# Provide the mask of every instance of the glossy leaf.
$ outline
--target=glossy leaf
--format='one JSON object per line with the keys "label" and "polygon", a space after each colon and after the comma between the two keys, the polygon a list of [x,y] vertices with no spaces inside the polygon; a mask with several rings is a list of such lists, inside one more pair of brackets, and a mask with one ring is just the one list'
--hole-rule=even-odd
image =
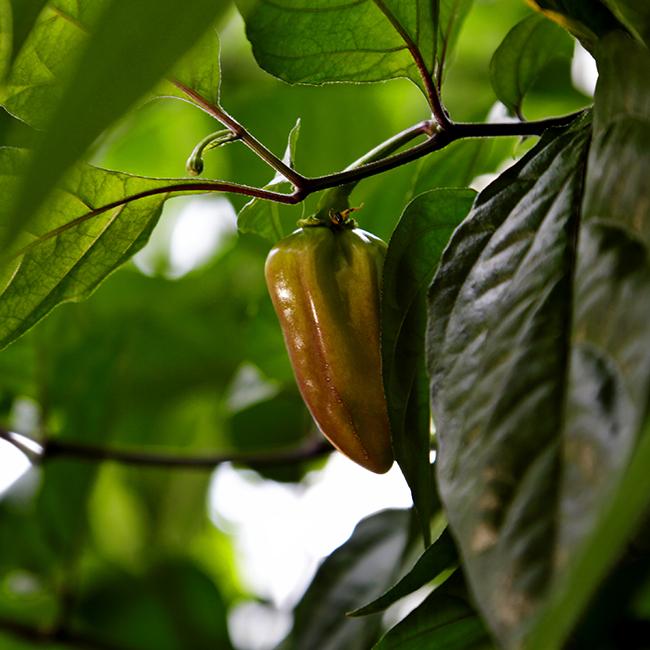
{"label": "glossy leaf", "polygon": [[434,190],[418,196],[407,206],[390,241],[385,263],[382,296],[382,365],[395,457],[409,485],[425,537],[425,544],[429,543],[429,526],[437,501],[429,460],[431,438],[427,391],[427,379],[424,358],[424,336],[426,325],[426,291],[440,259],[441,253],[453,231],[469,210],[475,194],[470,190]]}
{"label": "glossy leaf", "polygon": [[[71,42],[77,44],[66,57],[65,46],[59,62],[69,83],[54,111],[43,120],[46,130],[25,172],[25,178],[5,220],[4,244],[10,243],[31,220],[59,179],[105,129],[111,125],[162,77],[186,53],[222,10],[223,6],[210,0],[200,0],[179,11],[176,0],[148,0],[136,3],[125,3],[118,0],[107,0],[106,8],[88,36],[76,33]],[[12,113],[11,87],[15,88],[19,82],[12,73],[9,79],[10,86],[9,97],[4,96],[3,103]],[[40,22],[41,29],[47,30],[46,42],[52,43],[59,35],[51,31],[47,22]],[[13,67],[19,75],[25,67],[30,75],[36,68],[24,62]],[[27,107],[29,93],[19,91],[18,102]],[[115,33],[123,34],[122,47],[114,47]],[[73,73],[69,71],[75,57],[79,57]],[[161,38],[165,33],[173,33],[173,39]],[[27,42],[25,57],[29,56],[30,48]],[[53,105],[50,99],[40,105]]]}
{"label": "glossy leaf", "polygon": [[458,558],[455,545],[449,533],[445,530],[440,537],[424,551],[410,570],[393,586],[378,598],[366,605],[351,612],[349,616],[364,616],[382,611],[386,609],[402,598],[416,591],[439,576],[443,571],[454,568],[457,564]]}
{"label": "glossy leaf", "polygon": [[[576,313],[576,326],[582,350],[579,369],[587,367],[600,382],[591,381],[592,390],[606,390],[612,397],[613,404],[607,404],[602,393],[596,417],[589,410],[589,384],[584,388],[579,424],[574,453],[586,454],[585,431],[603,440],[614,434],[635,440],[644,416],[650,379],[648,347],[650,337],[644,308],[650,296],[650,265],[647,258],[650,241],[650,192],[644,170],[650,163],[650,84],[647,74],[650,64],[650,55],[646,49],[622,35],[614,35],[604,42],[599,53],[601,75],[596,93],[594,119],[594,139],[588,163],[577,274],[579,280]],[[597,522],[597,528],[568,574],[562,578],[548,608],[542,615],[532,637],[533,647],[540,649],[565,639],[605,573],[615,562],[647,510],[646,478],[641,478],[648,453],[647,426],[626,473],[618,477],[620,483],[613,482],[605,499],[587,492],[576,506],[588,507],[604,514]],[[578,484],[574,469],[565,480]],[[550,617],[559,622],[548,629]]]}
{"label": "glossy leaf", "polygon": [[[560,551],[546,544],[555,518],[548,514],[547,503],[557,500],[563,508],[580,494],[557,495],[558,455],[564,433],[562,419],[568,363],[573,263],[572,241],[577,227],[589,126],[581,124],[563,134],[548,134],[536,148],[479,195],[470,215],[453,236],[431,288],[427,341],[433,413],[439,441],[438,465],[439,485],[451,526],[460,543],[470,584],[488,621],[502,643],[509,648],[548,587],[551,555]],[[609,457],[608,470],[614,474],[628,451],[623,444]],[[583,535],[588,533],[587,510],[574,523],[581,519]]]}
{"label": "glossy leaf", "polygon": [[409,520],[409,512],[402,510],[384,510],[363,520],[358,524],[349,540],[323,561],[306,593],[295,609],[293,630],[280,647],[295,650],[311,650],[316,647],[322,650],[366,650],[378,637],[381,619],[376,615],[360,619],[348,619],[345,614],[363,601],[373,597],[394,579],[407,543]]}
{"label": "glossy leaf", "polygon": [[573,50],[572,40],[565,31],[541,15],[532,15],[523,20],[510,30],[492,58],[490,66],[490,76],[492,85],[499,100],[515,114],[520,115],[523,99],[540,73],[554,58],[571,58]]}
{"label": "glossy leaf", "polygon": [[421,85],[421,79],[410,51],[417,51],[428,71],[433,72],[435,49],[435,30],[434,3],[415,3],[396,0],[367,0],[333,4],[327,0],[292,3],[269,3],[258,0],[238,0],[237,4],[246,22],[247,35],[253,46],[253,51],[259,65],[272,74],[291,83],[316,84],[341,81],[356,82],[380,81],[397,77],[407,77]]}

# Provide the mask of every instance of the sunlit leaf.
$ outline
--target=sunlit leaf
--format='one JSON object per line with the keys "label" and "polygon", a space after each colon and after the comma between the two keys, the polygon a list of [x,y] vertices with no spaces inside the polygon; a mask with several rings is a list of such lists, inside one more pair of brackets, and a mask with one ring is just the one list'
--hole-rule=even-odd
{"label": "sunlit leaf", "polygon": [[[39,28],[46,31],[45,42],[48,53],[55,56],[67,84],[55,109],[50,110],[54,97],[43,95],[35,102],[38,108],[48,107],[41,117],[46,130],[25,172],[25,178],[5,220],[6,229],[3,235],[5,244],[10,243],[27,224],[60,178],[104,130],[112,124],[162,77],[205,31],[223,9],[223,5],[207,0],[195,2],[179,11],[176,0],[148,0],[136,3],[125,3],[118,0],[107,0],[106,8],[87,35],[77,28],[74,34],[58,34],[57,29],[69,31],[69,20],[56,20],[53,27],[45,20],[39,21]],[[26,69],[33,87],[39,83],[32,75],[39,73],[51,86],[52,76],[46,62],[42,62],[28,40],[25,49],[25,60],[21,63],[19,57],[9,77],[10,89],[2,95],[3,103],[11,113],[18,114],[23,106],[28,113],[34,101],[29,99],[29,93],[14,90],[20,82],[16,76]],[[62,37],[65,47],[52,47]],[[121,34],[120,46],[116,46],[115,36]],[[173,38],[161,37],[171,32]]]}
{"label": "sunlit leaf", "polygon": [[434,3],[416,3],[397,0],[370,0],[333,4],[327,0],[303,1],[296,3],[269,3],[258,0],[238,0],[238,5],[246,21],[247,35],[253,46],[253,51],[258,62],[265,70],[291,83],[315,84],[340,81],[364,82],[377,81],[398,77],[407,77],[421,85],[421,78],[412,55],[417,52],[427,70],[433,72],[435,49],[435,26]]}

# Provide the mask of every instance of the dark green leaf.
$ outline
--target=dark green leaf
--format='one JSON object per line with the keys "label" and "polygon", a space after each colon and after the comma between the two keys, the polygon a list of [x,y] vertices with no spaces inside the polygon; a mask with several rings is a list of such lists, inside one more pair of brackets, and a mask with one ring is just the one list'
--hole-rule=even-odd
{"label": "dark green leaf", "polygon": [[570,59],[573,51],[573,41],[565,31],[541,15],[534,15],[526,18],[513,27],[493,55],[490,66],[491,83],[499,100],[507,106],[513,113],[520,115],[524,97],[540,73],[550,61],[558,57]]}
{"label": "dark green leaf", "polygon": [[[253,198],[239,211],[237,222],[239,232],[256,234],[270,242],[274,243],[295,229],[297,220],[301,217],[302,209],[294,206],[286,206],[276,203]],[[282,161],[294,168],[296,148],[300,131],[300,118],[289,133],[288,142]],[[292,186],[280,173],[276,173],[273,179],[265,188],[271,190],[288,193],[292,191]]]}
{"label": "dark green leaf", "polygon": [[566,29],[579,39],[585,48],[591,51],[595,49],[598,40],[611,32],[623,27],[606,5],[606,0],[528,0],[529,4]]}
{"label": "dark green leaf", "polygon": [[384,610],[402,598],[414,592],[439,576],[443,571],[455,567],[458,561],[457,550],[449,532],[444,531],[440,537],[424,551],[415,564],[399,581],[384,594],[367,605],[355,610],[348,615],[353,616],[364,616],[376,613]]}
{"label": "dark green leaf", "polygon": [[[479,195],[471,214],[454,235],[430,291],[428,351],[433,413],[440,444],[437,462],[441,494],[452,527],[461,545],[471,586],[490,625],[505,646],[510,647],[547,588],[555,549],[548,542],[557,518],[552,503],[570,504],[579,494],[559,495],[557,481],[562,430],[563,407],[568,371],[572,277],[575,253],[571,248],[578,220],[589,126],[582,123],[565,133],[547,135],[536,148]],[[628,451],[622,444],[599,471],[602,478],[616,471]],[[571,522],[587,533],[589,511],[574,515]]]}
{"label": "dark green leaf", "polygon": [[247,35],[253,46],[254,55],[260,66],[272,74],[291,83],[315,84],[340,81],[359,82],[379,81],[399,77],[407,77],[421,85],[421,79],[409,48],[418,51],[428,72],[433,72],[435,49],[434,14],[433,3],[416,3],[397,0],[370,0],[333,4],[327,0],[313,0],[295,3],[270,3],[259,0],[238,0],[238,5],[246,21]]}
{"label": "dark green leaf", "polygon": [[[575,331],[580,350],[574,361],[584,383],[576,401],[571,457],[576,459],[570,471],[565,472],[565,484],[584,493],[572,508],[604,511],[592,536],[584,541],[584,550],[561,579],[533,634],[532,647],[542,649],[562,644],[607,570],[614,564],[647,509],[648,427],[629,468],[605,496],[585,486],[581,476],[592,467],[602,472],[603,456],[617,447],[627,447],[634,442],[646,409],[650,368],[647,306],[650,294],[650,264],[647,257],[650,244],[650,191],[646,174],[650,161],[650,52],[623,35],[615,35],[605,40],[598,55],[601,73],[596,93],[593,142],[588,163],[576,289]],[[570,526],[566,537],[571,541],[582,541]],[[588,440],[592,435],[603,441],[600,449]]]}
{"label": "dark green leaf", "polygon": [[446,584],[433,592],[405,618],[387,632],[374,647],[377,650],[461,650],[488,650],[494,648],[484,624],[471,606],[451,588]]}
{"label": "dark green leaf", "polygon": [[453,231],[468,212],[474,197],[472,190],[432,190],[417,197],[408,205],[390,241],[385,263],[382,297],[382,364],[395,456],[409,485],[428,545],[430,520],[437,502],[429,460],[429,453],[431,441],[426,372],[424,358],[424,333],[426,326],[426,291],[440,259],[441,253]]}
{"label": "dark green leaf", "polygon": [[223,598],[210,578],[194,564],[184,560],[170,559],[156,566],[144,577],[124,575],[113,569],[109,578],[99,579],[81,598],[75,612],[75,627],[85,634],[130,650],[184,650],[188,648],[217,648],[226,650],[231,647],[227,632],[225,604]]}
{"label": "dark green leaf", "polygon": [[[47,131],[38,145],[26,171],[24,180],[5,222],[7,228],[3,237],[6,244],[12,241],[34,216],[40,206],[60,178],[104,130],[112,124],[162,77],[205,31],[223,9],[223,4],[209,0],[194,2],[180,11],[176,0],[146,0],[136,3],[125,3],[120,0],[110,0],[89,37],[75,36],[86,41],[86,45],[59,103],[46,122]],[[58,34],[49,32],[50,52],[58,48],[52,47]],[[122,35],[119,44],[114,41],[117,33]],[[171,32],[174,38],[163,37]],[[69,58],[61,64],[71,64]]]}
{"label": "dark green leaf", "polygon": [[296,606],[293,630],[282,646],[294,650],[342,650],[366,650],[377,639],[381,623],[380,617],[375,615],[360,619],[345,618],[347,612],[381,592],[395,576],[407,543],[409,523],[409,512],[404,510],[385,510],[363,520],[358,524],[349,540],[325,559],[300,603]]}
{"label": "dark green leaf", "polygon": [[632,33],[637,35],[644,41],[647,46],[650,46],[650,4],[636,0],[604,0],[605,3],[619,19]]}

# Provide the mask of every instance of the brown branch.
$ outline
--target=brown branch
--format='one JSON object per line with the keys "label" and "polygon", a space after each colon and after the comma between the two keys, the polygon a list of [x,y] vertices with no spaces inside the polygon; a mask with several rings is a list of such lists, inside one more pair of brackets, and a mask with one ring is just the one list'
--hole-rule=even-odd
{"label": "brown branch", "polygon": [[446,111],[443,106],[437,89],[431,74],[426,65],[418,46],[400,23],[386,6],[383,0],[374,0],[375,4],[389,21],[394,29],[396,30],[406,45],[408,50],[416,65],[419,75],[423,82],[428,102],[433,114],[440,128],[444,129],[449,125],[450,121]]}
{"label": "brown branch", "polygon": [[70,647],[79,648],[85,650],[126,650],[123,646],[119,648],[106,642],[91,638],[83,634],[73,632],[64,628],[49,629],[31,625],[24,623],[0,618],[0,630],[13,636],[36,645],[64,644]]}
{"label": "brown branch", "polygon": [[223,454],[192,456],[182,456],[160,453],[99,447],[58,439],[49,439],[44,444],[41,459],[43,461],[58,457],[74,458],[82,461],[93,462],[110,461],[128,465],[211,470],[215,467],[226,462],[241,463],[257,467],[269,467],[282,466],[323,456],[334,450],[326,441],[318,440],[307,446],[265,454]]}
{"label": "brown branch", "polygon": [[210,102],[180,81],[173,79],[172,83],[180,90],[196,105],[214,118],[231,131],[236,138],[242,142],[275,170],[281,174],[297,188],[304,181],[304,177],[286,164],[259,141],[246,129],[221,107]]}

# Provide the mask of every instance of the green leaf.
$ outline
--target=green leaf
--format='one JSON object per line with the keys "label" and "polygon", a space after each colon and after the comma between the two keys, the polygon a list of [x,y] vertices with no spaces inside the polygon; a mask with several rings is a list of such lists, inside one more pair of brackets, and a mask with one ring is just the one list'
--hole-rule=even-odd
{"label": "green leaf", "polygon": [[323,561],[306,593],[295,609],[293,630],[281,647],[293,650],[342,650],[366,650],[377,638],[381,623],[380,617],[376,615],[360,619],[346,619],[346,613],[364,601],[374,597],[395,577],[407,543],[409,523],[409,512],[404,510],[384,510],[363,520],[358,524],[349,540]]}
{"label": "green leaf", "polygon": [[[437,464],[440,493],[452,528],[461,546],[469,581],[490,626],[505,647],[511,647],[545,593],[550,578],[552,558],[570,552],[555,530],[558,511],[569,507],[586,489],[561,494],[557,481],[561,446],[571,426],[563,427],[565,392],[568,380],[572,274],[575,254],[571,246],[577,230],[589,125],[581,122],[566,132],[550,133],[526,156],[479,195],[470,215],[452,237],[430,291],[428,347],[432,408],[439,441]],[[629,448],[621,442],[598,471],[603,480],[619,470]],[[571,523],[585,535],[589,530],[591,511],[575,511]],[[548,542],[552,534],[559,548]],[[590,494],[601,493],[593,485]]]}
{"label": "green leaf", "polygon": [[[239,232],[255,234],[273,243],[292,232],[296,227],[296,222],[302,215],[302,207],[287,206],[272,202],[254,198],[245,204],[238,214],[237,224]],[[287,146],[283,158],[283,162],[293,168],[295,164],[295,153],[300,131],[300,120],[299,118],[289,134]],[[270,183],[266,185],[265,189],[281,192],[290,193],[293,189],[291,184],[277,171]]]}
{"label": "green leaf", "polygon": [[270,73],[290,83],[316,84],[341,81],[354,82],[380,81],[400,77],[408,77],[420,86],[422,82],[410,50],[417,51],[428,71],[433,73],[435,50],[435,26],[434,3],[405,2],[398,0],[365,0],[333,4],[328,0],[314,0],[286,3],[271,3],[258,0],[238,0],[237,4],[246,22],[246,33],[253,46],[253,53],[260,66]]}
{"label": "green leaf", "polygon": [[634,0],[603,0],[609,8],[626,27],[634,34],[638,35],[640,39],[644,41],[646,45],[650,47],[650,4]]}
{"label": "green leaf", "polygon": [[500,138],[498,139],[470,139],[454,142],[440,151],[431,154],[422,159],[419,163],[410,194],[411,198],[428,190],[439,188],[456,188],[469,186],[478,175],[494,172],[498,166],[512,151],[512,138]]}
{"label": "green leaf", "polygon": [[[166,186],[169,182],[112,172],[88,166],[79,166],[70,173],[57,191],[34,218],[32,227],[23,233],[12,251],[7,251],[0,269],[0,349],[22,334],[44,316],[55,306],[63,301],[84,299],[112,271],[127,260],[144,245],[157,221],[164,201],[168,195],[161,194],[116,207],[96,215],[93,210],[137,193]],[[29,158],[24,150],[2,146],[0,150],[0,184],[3,196],[11,196],[19,182],[21,172],[28,163]],[[0,204],[0,223],[5,223],[11,205]]]}
{"label": "green leaf", "polygon": [[100,576],[80,598],[75,610],[75,626],[80,632],[116,646],[144,650],[155,647],[160,650],[183,650],[187,648],[231,648],[226,621],[226,607],[222,596],[213,582],[202,570],[189,561],[178,558],[171,558],[156,564],[144,577],[123,574],[113,568],[109,576]]}
{"label": "green leaf", "polygon": [[457,550],[449,532],[444,531],[438,539],[426,549],[413,566],[398,582],[382,595],[370,603],[349,613],[349,616],[364,616],[382,611],[386,609],[402,598],[416,591],[439,576],[443,571],[454,568],[458,561]]}
{"label": "green leaf", "polygon": [[597,45],[598,39],[602,38],[611,32],[623,27],[606,5],[607,0],[528,0],[528,4],[540,11],[547,17],[569,31],[578,38],[586,49],[593,52]]}
{"label": "green leaf", "polygon": [[[650,335],[645,307],[650,295],[650,264],[647,257],[650,244],[650,189],[647,182],[647,170],[650,163],[650,84],[647,73],[650,68],[650,52],[623,35],[613,35],[604,41],[599,52],[600,77],[596,92],[594,118],[594,141],[590,152],[583,210],[583,227],[580,236],[575,330],[581,349],[577,368],[591,370],[580,396],[583,407],[575,416],[577,433],[573,452],[579,459],[594,453],[586,444],[585,431],[605,441],[608,436],[636,440],[645,411],[650,380]],[[547,609],[543,612],[531,635],[531,648],[539,649],[561,645],[606,573],[618,558],[647,510],[647,466],[650,440],[647,423],[639,447],[626,470],[603,499],[599,494],[586,493],[574,507],[588,507],[604,514],[597,520],[597,527],[559,581]],[[578,467],[565,475],[567,484],[579,487]],[[589,461],[600,468],[599,455],[608,452],[604,449]],[[588,411],[593,396],[599,401]]]}
{"label": "green leaf", "polygon": [[154,89],[153,94],[157,96],[171,96],[191,101],[190,97],[178,86],[177,82],[191,90],[208,103],[215,106],[219,106],[220,83],[221,79],[220,66],[220,45],[217,30],[212,27],[183,57],[174,67],[168,76]]}
{"label": "green leaf", "polygon": [[490,65],[490,76],[492,85],[498,98],[514,114],[521,115],[521,108],[524,97],[542,70],[555,58],[571,58],[573,49],[572,40],[565,31],[541,15],[533,15],[524,19],[511,29],[493,55]]}
{"label": "green leaf", "polygon": [[437,59],[437,75],[438,79],[442,78],[445,67],[452,53],[459,36],[463,23],[470,11],[474,3],[474,0],[438,0],[439,9],[438,20]]}
{"label": "green leaf", "polygon": [[[12,51],[11,58],[14,59],[22,47],[28,35],[36,22],[39,15],[46,5],[48,0],[5,0],[11,5],[11,9],[13,16],[13,35],[11,43]],[[0,74],[0,81],[3,77]]]}
{"label": "green leaf", "polygon": [[13,35],[12,22],[12,8],[10,0],[0,0],[0,84],[11,64]]}
{"label": "green leaf", "polygon": [[454,593],[456,580],[445,584],[439,589],[434,591],[418,606],[401,621],[387,632],[374,647],[375,650],[421,650],[425,648],[433,650],[437,649],[452,650],[488,650],[494,648],[484,624],[474,610],[465,599]]}
{"label": "green leaf", "polygon": [[431,441],[426,372],[424,358],[424,335],[426,327],[426,291],[437,266],[443,249],[452,233],[468,212],[474,197],[473,190],[432,190],[417,197],[407,206],[390,241],[385,263],[382,296],[382,367],[394,448],[396,459],[409,485],[425,537],[425,545],[429,543],[429,526],[437,501],[429,459]]}
{"label": "green leaf", "polygon": [[[105,129],[112,124],[161,78],[206,30],[224,7],[222,3],[216,3],[211,0],[200,0],[180,10],[176,0],[146,0],[136,3],[125,3],[120,0],[110,0],[88,37],[75,34],[73,41],[86,41],[74,71],[63,73],[69,80],[58,104],[45,121],[46,130],[25,173],[25,178],[5,222],[4,244],[10,243],[29,222],[59,179]],[[56,30],[57,20],[47,34],[48,53],[57,50],[54,44],[60,35]],[[59,64],[69,69],[75,48],[66,59],[67,42]],[[4,97],[3,103],[11,113],[11,100]],[[42,104],[51,104],[51,98],[41,97]],[[25,93],[19,93],[19,102],[26,102]],[[48,23],[40,22],[41,29],[48,29]],[[31,72],[35,66],[22,63]],[[161,35],[172,33],[174,38],[165,38]],[[10,75],[9,83],[17,81]],[[122,35],[116,43],[116,34]],[[17,64],[14,69],[23,70]]]}

